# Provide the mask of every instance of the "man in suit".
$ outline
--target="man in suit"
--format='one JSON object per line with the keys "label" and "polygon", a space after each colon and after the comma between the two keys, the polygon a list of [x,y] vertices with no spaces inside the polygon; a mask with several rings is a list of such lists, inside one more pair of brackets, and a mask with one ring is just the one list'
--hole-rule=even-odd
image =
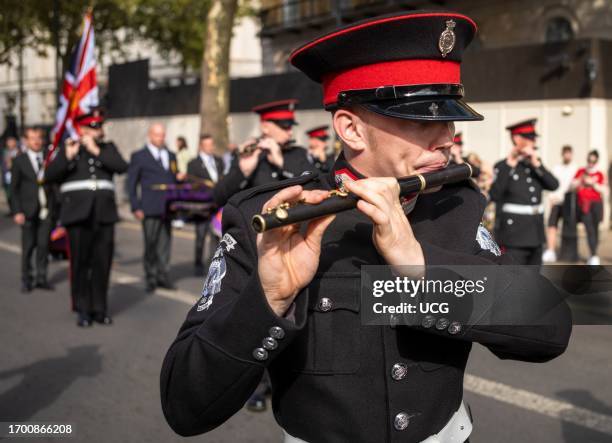
{"label": "man in suit", "polygon": [[166,208],[164,190],[156,189],[156,185],[172,184],[185,178],[185,174],[178,173],[176,156],[168,150],[165,144],[165,127],[159,123],[154,123],[149,128],[145,146],[132,154],[128,171],[127,185],[132,211],[136,219],[142,222],[144,239],[144,267],[146,278],[146,292],[151,293],[158,287],[169,289],[176,289],[169,279],[169,269],[171,242],[171,220],[166,215]]}
{"label": "man in suit", "polygon": [[[25,132],[26,151],[16,157],[13,161],[11,169],[11,205],[15,223],[22,227],[22,292],[29,292],[34,287],[50,290],[54,288],[47,282],[48,250],[50,232],[52,228],[52,218],[50,212],[52,208],[52,194],[48,186],[44,185],[42,180],[44,155],[42,130],[38,128],[28,128]],[[35,281],[33,282],[34,269],[32,267],[32,258],[36,249],[36,260]]]}
{"label": "man in suit", "polygon": [[[201,134],[199,144],[198,156],[190,161],[187,166],[187,174],[191,177],[209,180],[215,184],[222,178],[224,168],[222,159],[214,155],[215,149],[214,140],[210,134]],[[195,253],[195,259],[194,263],[196,276],[200,276],[204,275],[204,264],[209,262],[212,255],[212,233],[210,230],[210,223],[208,219],[205,221],[199,221],[195,223],[196,234]],[[204,262],[202,258],[204,252]]]}
{"label": "man in suit", "polygon": [[64,147],[57,149],[45,172],[45,180],[59,184],[61,199],[60,222],[67,228],[70,252],[71,282],[73,308],[78,314],[77,326],[90,327],[93,321],[103,325],[109,325],[113,323],[107,309],[107,295],[114,248],[114,224],[119,220],[115,199],[113,175],[125,172],[128,166],[113,143],[104,141],[103,118],[98,109],[89,113],[78,116],[75,121],[80,137],[78,141],[67,139]]}

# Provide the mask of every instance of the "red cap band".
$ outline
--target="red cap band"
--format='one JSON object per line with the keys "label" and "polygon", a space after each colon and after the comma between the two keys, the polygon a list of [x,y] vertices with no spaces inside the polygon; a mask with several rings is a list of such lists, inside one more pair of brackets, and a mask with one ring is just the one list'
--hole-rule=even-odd
{"label": "red cap band", "polygon": [[512,135],[519,134],[528,134],[535,133],[535,126],[531,125],[526,125],[528,126],[523,126],[512,129],[511,132]]}
{"label": "red cap band", "polygon": [[323,79],[324,105],[329,105],[337,102],[339,92],[358,89],[373,89],[378,87],[391,85],[400,86],[428,84],[460,84],[460,62],[433,60],[425,60],[401,60],[371,64],[325,75]]}
{"label": "red cap band", "polygon": [[104,122],[104,118],[98,115],[94,115],[92,116],[80,119],[77,118],[75,123],[79,126],[86,126],[91,124],[92,123],[102,123]]}
{"label": "red cap band", "polygon": [[308,133],[309,137],[324,137],[328,136],[327,132],[325,129],[322,129],[314,131]]}
{"label": "red cap band", "polygon": [[276,110],[274,111],[264,112],[260,114],[261,121],[274,120],[294,120],[294,111],[288,110]]}

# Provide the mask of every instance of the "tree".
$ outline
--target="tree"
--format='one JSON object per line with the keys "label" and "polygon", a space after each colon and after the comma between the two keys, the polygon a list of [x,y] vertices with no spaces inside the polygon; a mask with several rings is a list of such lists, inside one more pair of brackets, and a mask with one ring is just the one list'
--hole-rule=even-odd
{"label": "tree", "polygon": [[202,55],[200,111],[201,123],[201,131],[212,135],[219,150],[224,150],[229,143],[228,130],[228,122],[230,90],[229,61],[231,41],[234,23],[238,6],[238,0],[212,0],[207,19],[207,30],[205,40],[205,47]]}

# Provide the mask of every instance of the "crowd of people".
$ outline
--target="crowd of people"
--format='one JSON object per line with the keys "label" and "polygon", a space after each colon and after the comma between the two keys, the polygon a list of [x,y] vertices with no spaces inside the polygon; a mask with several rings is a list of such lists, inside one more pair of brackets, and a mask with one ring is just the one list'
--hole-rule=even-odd
{"label": "crowd of people", "polygon": [[[166,145],[166,131],[163,123],[154,123],[148,129],[144,146],[132,154],[128,163],[114,144],[104,140],[104,118],[101,108],[78,116],[75,122],[80,134],[79,140],[68,139],[52,153],[46,148],[44,131],[37,127],[26,127],[21,145],[15,137],[7,137],[2,154],[4,188],[14,222],[21,227],[22,261],[21,292],[29,292],[36,288],[54,290],[47,277],[51,234],[60,225],[65,252],[70,261],[72,309],[77,313],[77,324],[82,327],[91,326],[95,322],[108,325],[112,323],[107,304],[108,286],[114,248],[114,225],[119,219],[116,201],[114,175],[127,173],[126,188],[133,217],[142,224],[144,249],[143,258],[146,293],[152,293],[156,288],[175,289],[169,273],[173,215],[169,210],[164,193],[169,187],[193,184],[207,189],[213,198],[208,207],[221,208],[231,196],[244,189],[297,176],[307,170],[328,171],[335,156],[329,151],[327,125],[308,131],[310,146],[306,149],[294,145],[292,129],[296,123],[294,109],[296,100],[284,100],[258,106],[254,110],[260,118],[261,136],[230,147],[220,156],[211,134],[200,134],[197,155],[191,155],[184,137],[177,137],[177,152],[172,152]],[[203,277],[219,240],[219,231],[211,228],[211,210],[193,217],[196,238],[194,252],[194,274]]]}

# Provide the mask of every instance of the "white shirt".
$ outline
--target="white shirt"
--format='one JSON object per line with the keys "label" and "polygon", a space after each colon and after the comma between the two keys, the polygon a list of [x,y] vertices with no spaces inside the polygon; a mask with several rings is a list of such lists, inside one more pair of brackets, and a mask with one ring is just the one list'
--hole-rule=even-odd
{"label": "white shirt", "polygon": [[202,152],[201,151],[199,155],[204,165],[205,166],[212,181],[216,183],[218,180],[218,173],[214,156]]}
{"label": "white shirt", "polygon": [[159,161],[160,157],[161,157],[162,164],[165,170],[169,170],[169,155],[167,150],[165,147],[159,148],[155,146],[148,141],[146,145],[149,150],[156,161]]}
{"label": "white shirt", "polygon": [[559,182],[559,187],[550,193],[549,198],[553,205],[560,204],[564,201],[565,195],[569,190],[574,177],[578,169],[574,163],[567,164],[558,164],[553,167],[552,172]]}
{"label": "white shirt", "polygon": [[27,149],[26,152],[34,170],[37,175],[39,174],[39,165],[38,161],[40,160],[42,166],[43,159],[44,160],[42,151],[40,152],[35,152],[31,149]]}

